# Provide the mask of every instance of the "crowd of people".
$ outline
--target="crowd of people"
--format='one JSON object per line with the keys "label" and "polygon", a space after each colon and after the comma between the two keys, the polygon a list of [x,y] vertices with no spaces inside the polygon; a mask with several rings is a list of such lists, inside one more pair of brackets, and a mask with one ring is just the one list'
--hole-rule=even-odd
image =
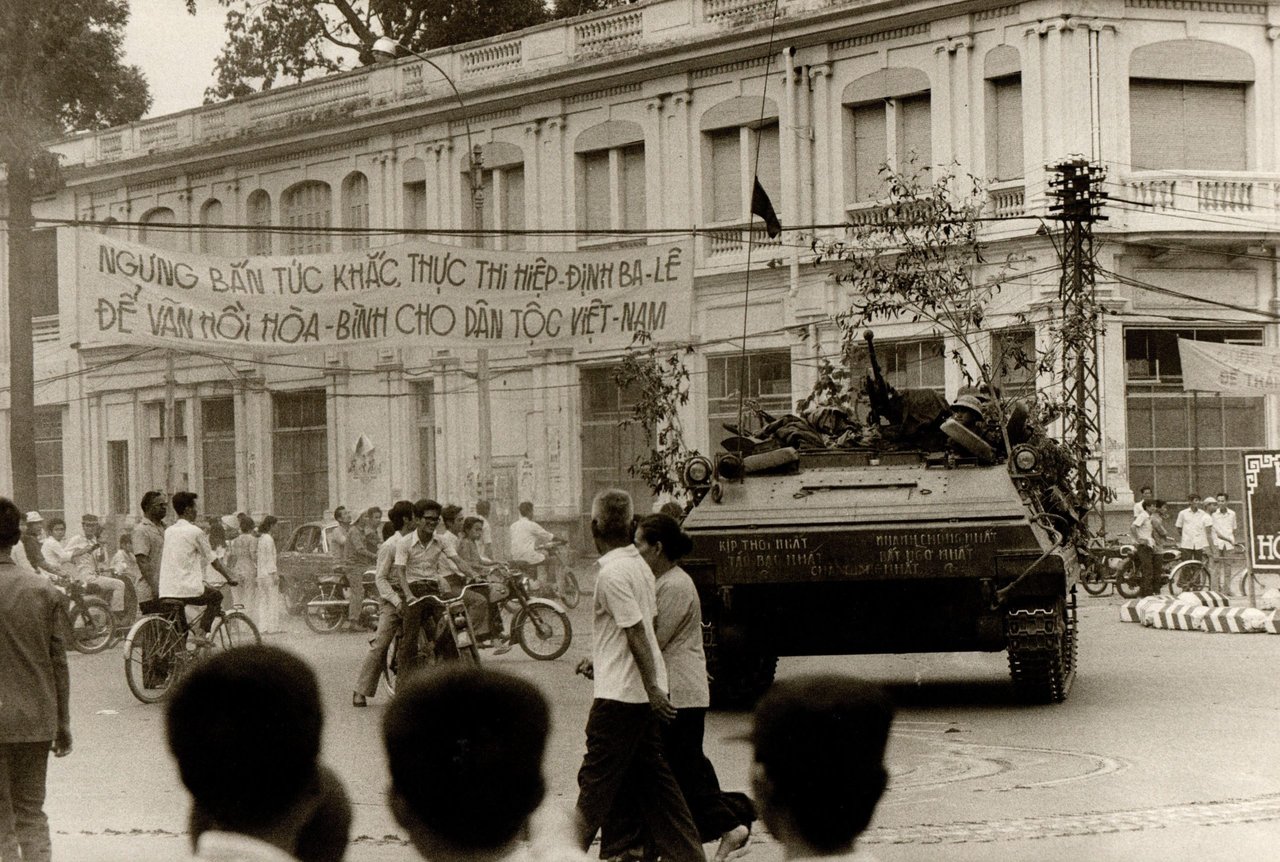
{"label": "crowd of people", "polygon": [[[282,631],[282,614],[273,529],[278,520],[270,513],[256,523],[246,514],[208,518],[201,524],[193,512],[188,520],[177,509],[175,494],[175,520],[166,524],[170,502],[161,491],[146,491],[140,503],[141,517],[116,537],[114,554],[109,555],[103,540],[101,519],[95,514],[85,514],[81,520],[81,532],[68,538],[66,522],[60,517],[45,519],[37,510],[19,516],[21,539],[12,551],[15,564],[29,573],[46,575],[64,594],[67,580],[74,580],[105,597],[118,623],[127,623],[158,598],[187,596],[165,596],[161,591],[161,572],[166,536],[176,525],[175,542],[180,534],[190,543],[192,526],[205,537],[211,561],[217,561],[219,567],[201,565],[201,596],[207,579],[218,592],[219,601],[242,603],[262,633]],[[228,543],[225,530],[227,517],[238,523],[239,534]],[[193,505],[197,497],[191,493],[183,499]],[[230,586],[239,587],[233,597]]]}
{"label": "crowd of people", "polygon": [[1181,559],[1192,559],[1207,563],[1217,582],[1217,588],[1225,590],[1226,559],[1239,553],[1237,544],[1238,520],[1225,492],[1201,499],[1197,493],[1189,495],[1187,506],[1178,511],[1176,518],[1171,518],[1170,507],[1164,500],[1153,498],[1153,488],[1144,485],[1140,490],[1134,505],[1130,536],[1133,540],[1139,568],[1144,575],[1140,595],[1150,595],[1159,591],[1162,575],[1159,557],[1163,551],[1177,548]]}
{"label": "crowd of people", "polygon": [[[677,520],[664,513],[636,519],[627,493],[606,490],[593,502],[591,532],[600,557],[594,598],[591,658],[579,668],[594,684],[576,807],[561,819],[546,798],[542,764],[550,723],[550,706],[537,688],[514,675],[462,665],[404,674],[381,725],[390,773],[389,810],[424,860],[578,860],[600,831],[603,858],[704,861],[703,844],[718,840],[718,862],[742,853],[759,816],[790,858],[847,856],[870,820],[888,778],[882,761],[894,710],[879,689],[844,676],[824,675],[779,681],[762,700],[754,716],[752,794],[724,792],[702,747],[709,698],[697,592],[678,561],[691,547]],[[191,797],[190,834],[196,860],[341,860],[350,836],[351,808],[339,776],[319,764],[323,714],[316,676],[300,658],[273,646],[249,646],[219,653],[184,676],[170,698],[167,717],[168,745]],[[19,542],[19,510],[0,497],[0,665],[21,667],[21,673],[0,675],[0,859],[48,860],[50,830],[42,812],[47,756],[71,751],[69,681],[61,628],[62,598],[48,579],[21,569],[10,555]],[[374,553],[384,607],[403,614],[415,577],[457,554],[434,531],[446,508],[426,500],[392,505],[387,536]],[[250,573],[218,558],[198,520],[196,495],[180,493],[172,499],[179,520],[164,530],[157,593],[213,607],[211,588],[189,576],[207,564],[233,583]],[[133,546],[144,573],[154,552],[145,533]],[[484,547],[483,531],[462,521],[459,538]],[[165,511],[150,498],[148,512],[155,527]]]}

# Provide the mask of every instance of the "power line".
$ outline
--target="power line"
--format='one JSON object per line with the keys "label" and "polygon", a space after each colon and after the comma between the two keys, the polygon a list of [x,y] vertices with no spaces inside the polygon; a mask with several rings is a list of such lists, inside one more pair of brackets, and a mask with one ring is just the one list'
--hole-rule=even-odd
{"label": "power line", "polygon": [[1178,291],[1108,270],[1102,269],[1101,271],[1127,285],[1162,295],[1178,298],[1261,317],[1273,321],[1280,321],[1280,314],[1225,302]]}

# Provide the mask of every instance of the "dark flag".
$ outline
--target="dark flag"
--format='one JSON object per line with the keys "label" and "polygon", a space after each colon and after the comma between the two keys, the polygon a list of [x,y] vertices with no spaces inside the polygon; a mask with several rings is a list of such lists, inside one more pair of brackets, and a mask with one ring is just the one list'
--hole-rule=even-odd
{"label": "dark flag", "polygon": [[782,227],[769,197],[756,176],[752,193],[751,210],[752,215],[758,216],[765,222],[768,238],[778,237],[782,231]]}

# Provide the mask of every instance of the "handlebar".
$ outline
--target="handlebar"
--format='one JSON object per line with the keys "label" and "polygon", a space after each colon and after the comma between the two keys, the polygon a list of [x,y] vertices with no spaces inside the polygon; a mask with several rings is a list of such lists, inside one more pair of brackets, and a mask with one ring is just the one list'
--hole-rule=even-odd
{"label": "handlebar", "polygon": [[443,607],[448,606],[452,602],[460,600],[465,594],[467,590],[484,586],[488,584],[467,583],[463,585],[458,594],[447,598],[442,597],[437,593],[429,593],[425,595],[414,597],[407,601],[406,606],[414,606],[424,601],[430,600]]}

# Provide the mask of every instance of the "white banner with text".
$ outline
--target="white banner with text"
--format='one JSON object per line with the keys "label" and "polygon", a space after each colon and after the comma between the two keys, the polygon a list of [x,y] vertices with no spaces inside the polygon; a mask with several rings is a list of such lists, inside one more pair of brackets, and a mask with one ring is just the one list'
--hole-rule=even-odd
{"label": "white banner with text", "polygon": [[1256,396],[1280,392],[1280,350],[1270,347],[1202,342],[1179,338],[1178,343],[1184,391],[1209,392],[1230,395]]}
{"label": "white banner with text", "polygon": [[691,335],[693,267],[692,243],[684,239],[628,248],[570,252],[494,251],[414,240],[374,248],[296,257],[222,257],[179,252],[122,241],[89,230],[63,228],[59,242],[73,241],[79,338],[81,347],[148,344],[192,350],[289,351],[393,343],[434,347],[561,346],[569,343],[602,349],[625,348],[642,329],[658,341],[687,340]]}

